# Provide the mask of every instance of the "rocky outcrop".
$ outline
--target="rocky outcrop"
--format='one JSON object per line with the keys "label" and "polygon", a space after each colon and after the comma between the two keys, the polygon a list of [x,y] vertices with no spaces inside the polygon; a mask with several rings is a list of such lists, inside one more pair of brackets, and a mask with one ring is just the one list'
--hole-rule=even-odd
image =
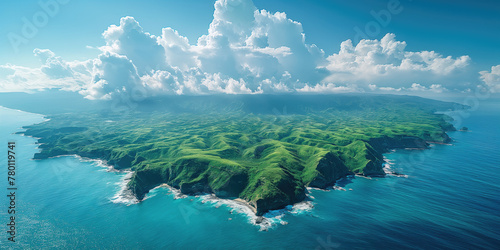
{"label": "rocky outcrop", "polygon": [[249,178],[247,173],[240,173],[236,174],[232,174],[224,184],[219,187],[213,188],[212,191],[215,195],[222,198],[229,197],[238,197],[240,193],[244,190],[248,183],[248,178]]}
{"label": "rocky outcrop", "polygon": [[448,143],[452,142],[452,139],[448,136],[449,135],[443,132],[442,139],[443,137],[442,142],[443,143]]}
{"label": "rocky outcrop", "polygon": [[366,166],[363,170],[363,175],[365,176],[378,177],[382,177],[386,175],[386,174],[383,169],[383,161],[377,160],[373,161],[369,161]]}
{"label": "rocky outcrop", "polygon": [[176,162],[171,166],[160,167],[152,168],[145,166],[139,170],[137,170],[129,183],[129,187],[138,199],[142,199],[149,190],[161,184],[167,184],[178,189],[184,194],[193,195],[203,193],[213,193],[219,197],[224,198],[230,198],[238,197],[239,195],[247,185],[248,181],[248,174],[244,171],[237,171],[230,166],[224,166],[223,164],[211,166],[211,162],[204,159],[189,158],[180,160]]}
{"label": "rocky outcrop", "polygon": [[269,197],[250,202],[251,205],[255,207],[257,216],[261,216],[268,212],[272,210],[282,209],[289,205],[303,201],[306,197],[304,188],[304,192],[300,192],[297,194],[289,196],[287,195],[278,195],[274,197]]}
{"label": "rocky outcrop", "polygon": [[152,169],[147,169],[136,171],[128,184],[128,186],[131,190],[134,195],[137,199],[142,200],[149,191],[154,188],[166,182],[168,178],[168,172],[164,171],[160,168],[156,168]]}
{"label": "rocky outcrop", "polygon": [[314,178],[309,184],[310,187],[325,188],[335,183],[339,179],[349,174],[350,172],[349,170],[342,160],[333,153],[329,152],[319,161],[316,167],[317,174]]}
{"label": "rocky outcrop", "polygon": [[384,161],[383,158],[382,151],[378,150],[370,144],[368,143],[364,145],[366,146],[365,157],[368,161],[363,169],[363,175],[366,176],[378,177],[382,177],[386,175],[385,171],[383,169],[383,165]]}
{"label": "rocky outcrop", "polygon": [[201,193],[211,193],[213,192],[209,185],[208,186],[208,182],[206,178],[202,178],[202,179],[189,182],[185,182],[180,185],[180,191],[184,194],[192,194],[190,195]]}
{"label": "rocky outcrop", "polygon": [[420,138],[411,136],[399,136],[395,137],[389,137],[371,138],[368,142],[377,152],[384,153],[389,151],[392,149],[403,149],[407,148],[418,149],[427,149],[429,145],[426,141]]}
{"label": "rocky outcrop", "polygon": [[259,197],[258,199],[252,200],[248,203],[255,207],[257,216],[260,216],[271,210],[281,209],[289,205],[303,201],[306,197],[306,190],[304,186],[299,186],[290,178],[282,178],[275,186],[280,191],[275,192],[271,195],[266,195],[263,197]]}

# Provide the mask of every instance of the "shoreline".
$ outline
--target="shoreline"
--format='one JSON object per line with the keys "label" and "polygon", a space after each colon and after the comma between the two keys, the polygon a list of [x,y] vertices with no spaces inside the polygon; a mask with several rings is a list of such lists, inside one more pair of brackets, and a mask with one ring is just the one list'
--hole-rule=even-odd
{"label": "shoreline", "polygon": [[[134,172],[130,170],[134,168],[128,163],[127,168],[121,169],[120,165],[116,165],[118,169],[111,165],[107,165],[107,160],[100,159],[98,155],[102,157],[112,159],[110,161],[114,163],[115,159],[104,154],[106,148],[101,148],[101,151],[84,152],[70,149],[55,151],[47,150],[45,147],[39,148],[40,152],[37,157],[33,157],[33,159],[47,159],[66,156],[75,157],[81,161],[92,161],[101,166],[107,169],[108,172],[121,172],[130,173],[129,178],[124,178],[122,188],[120,192],[125,196],[135,197],[139,202],[145,199],[143,195],[148,193],[155,188],[162,186],[161,182],[169,182],[168,178],[157,181],[143,181],[138,184],[129,182],[132,180],[141,179],[141,170]],[[399,135],[396,137],[391,137],[387,136],[375,137],[368,139],[360,140],[367,146],[366,150],[370,149],[377,159],[374,164],[370,165],[370,170],[363,171],[369,167],[364,166],[365,169],[359,170],[364,172],[354,175],[369,179],[388,175],[395,176],[405,176],[393,171],[388,172],[384,168],[388,162],[382,159],[383,154],[397,149],[414,150],[420,150],[429,149],[428,143],[438,143],[425,140],[415,136],[405,136]],[[259,208],[255,202],[249,202],[243,199],[239,198],[234,199],[220,198],[226,200],[232,200],[249,208],[255,214],[261,215],[268,212],[270,208],[283,208],[290,205],[292,206],[305,200],[301,198],[279,203],[279,206],[271,206],[267,203],[259,204]],[[335,186],[335,182],[346,176],[337,175],[333,175],[331,179],[325,182],[326,186],[321,185],[322,190]],[[444,135],[442,139],[447,142],[449,138],[443,129],[442,131]],[[26,136],[30,128],[25,131],[18,133]],[[309,183],[301,183],[304,189],[308,187]],[[66,152],[70,154],[57,155],[57,153],[63,153]],[[79,156],[78,152],[83,154],[87,156]],[[46,155],[42,152],[50,152]],[[36,136],[41,134],[32,133]],[[32,137],[38,140],[43,139]],[[440,140],[440,138],[435,138],[435,140]],[[141,189],[137,191],[136,187]],[[189,191],[184,190],[187,194]],[[42,145],[40,142],[36,144]],[[240,196],[238,194],[233,196]],[[161,184],[157,186],[153,185]]]}
{"label": "shoreline", "polygon": [[[37,158],[36,160],[40,160],[68,156],[74,157],[82,162],[92,162],[101,167],[106,168],[107,172],[115,172],[126,173],[119,183],[120,190],[113,197],[112,202],[115,203],[136,204],[151,197],[151,196],[146,195],[156,188],[166,187],[172,190],[176,190],[175,194],[176,198],[184,198],[192,196],[198,197],[198,195],[188,195],[184,194],[178,189],[172,187],[165,183],[148,190],[145,197],[139,201],[132,191],[132,190],[129,186],[130,181],[135,172],[130,170],[132,168],[121,169],[117,169],[112,165],[108,165],[106,160],[103,160],[99,158],[92,158],[92,155],[85,157],[75,153],[41,158]],[[261,216],[257,216],[257,209],[249,202],[241,198],[231,199],[217,197],[215,194],[202,194],[206,199],[228,205],[230,207],[236,207],[241,206],[242,213],[247,214],[250,219],[252,224],[262,224],[265,228],[270,223],[267,217],[275,215],[280,216],[290,210],[295,206],[307,202],[310,197],[307,195],[311,192],[306,192],[305,199],[291,204],[286,205],[280,209],[274,210],[269,210]],[[374,177],[382,177],[385,175],[393,175],[395,172],[387,173],[384,168],[388,161],[383,160],[381,164],[381,174],[367,175],[360,175],[360,177],[371,179]],[[26,131],[17,133],[19,134],[36,139],[38,144],[37,148],[41,153],[45,149],[38,147],[43,144],[38,142],[41,138],[25,135],[30,128],[22,128]],[[415,148],[410,147],[406,148],[399,148],[396,146],[396,148],[387,147],[390,151],[399,149],[412,150],[420,150],[429,149],[429,147]],[[330,187],[334,189],[337,186],[337,182],[346,176],[337,179],[333,185],[329,185],[324,188],[319,189],[327,192]],[[365,141],[367,143],[382,155],[386,153],[376,149],[369,142]],[[40,123],[51,121],[41,114],[43,119]],[[437,142],[424,141],[428,143],[435,143]],[[398,145],[399,144],[392,144],[392,146]],[[304,188],[308,189],[307,184]],[[442,145],[447,143],[438,143]],[[410,144],[402,144],[406,145]]]}
{"label": "shoreline", "polygon": [[77,154],[63,154],[65,155],[60,155],[43,158],[36,158],[38,159],[33,158],[31,159],[37,161],[41,160],[57,158],[64,157],[73,157],[77,159],[82,162],[92,162],[96,163],[97,166],[104,168],[106,168],[107,172],[131,173],[135,172],[130,169],[117,169],[112,165],[108,165],[106,160],[100,159],[101,158],[96,158],[84,157]]}
{"label": "shoreline", "polygon": [[[133,193],[128,185],[135,172],[129,168],[123,169],[117,169],[112,165],[108,165],[106,160],[98,158],[83,157],[77,154],[64,154],[66,155],[61,155],[35,159],[33,157],[32,160],[40,160],[63,157],[67,156],[75,158],[82,162],[93,162],[98,166],[106,169],[107,172],[111,172],[126,173],[127,177],[124,177],[120,184],[121,189],[113,198],[112,203],[122,203],[130,205],[139,203],[149,198],[147,194],[155,189],[163,187],[167,188],[173,192],[176,199],[199,196],[201,194],[184,194],[178,189],[171,186],[166,183],[163,183],[149,190],[143,199],[139,200]],[[306,190],[310,188],[323,191],[336,190],[342,190],[344,187],[337,188],[337,182],[350,176],[360,177],[371,180],[375,178],[383,178],[386,176],[401,177],[408,178],[407,175],[390,171],[386,166],[390,164],[385,156],[381,168],[383,174],[366,175],[362,174],[350,174],[337,179],[333,184],[323,188],[316,188],[305,186]],[[307,200],[307,193],[306,195],[306,199],[288,205],[283,208],[276,210],[270,210],[263,215],[260,216],[256,215],[257,211],[257,208],[247,201],[243,199],[239,198],[230,199],[226,198],[221,198],[212,193],[204,193],[203,195],[210,195],[217,199],[222,201],[233,202],[249,209],[257,219],[257,223],[254,221],[252,224],[259,224],[263,221],[258,218],[264,218],[266,214],[285,209],[289,206],[294,206]],[[431,149],[429,146],[425,148],[391,148],[386,152],[381,153],[382,155],[392,153],[401,150],[416,150],[421,151]],[[20,133],[21,135],[38,139],[38,138],[27,135]],[[445,143],[438,143],[442,145],[452,145]]]}
{"label": "shoreline", "polygon": [[[308,199],[294,204],[281,209],[271,210],[261,216],[256,216],[256,209],[246,201],[240,198],[230,199],[217,197],[215,194],[207,193],[202,193],[191,195],[184,194],[178,189],[166,184],[161,184],[150,190],[152,191],[160,188],[164,188],[168,190],[168,195],[172,195],[174,199],[188,199],[191,201],[195,201],[195,199],[208,209],[215,208],[219,208],[224,204],[229,210],[230,217],[227,218],[232,221],[233,217],[230,215],[240,214],[246,218],[249,224],[259,227],[259,231],[266,231],[279,225],[285,225],[289,223],[283,219],[288,214],[298,214],[312,210],[314,206],[311,200],[315,198],[309,195],[308,194]],[[156,196],[156,193],[152,196],[146,195],[142,201]]]}
{"label": "shoreline", "polygon": [[240,203],[249,207],[255,214],[257,213],[257,209],[253,206],[247,201],[243,199],[239,198],[235,198],[237,199],[233,199],[233,201]]}

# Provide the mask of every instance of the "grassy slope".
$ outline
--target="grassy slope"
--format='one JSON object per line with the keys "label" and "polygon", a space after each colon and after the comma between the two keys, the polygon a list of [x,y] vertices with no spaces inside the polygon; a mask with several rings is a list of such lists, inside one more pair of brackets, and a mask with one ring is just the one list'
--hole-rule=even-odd
{"label": "grassy slope", "polygon": [[[388,138],[393,147],[407,147],[413,143],[399,143],[405,138],[423,141],[446,141],[447,137],[444,131],[449,128],[442,115],[431,114],[432,108],[450,108],[449,104],[430,105],[426,102],[397,98],[385,100],[374,99],[365,103],[355,99],[356,103],[329,104],[326,108],[308,109],[308,112],[285,115],[255,114],[246,110],[230,110],[224,113],[215,112],[202,114],[161,112],[138,112],[126,114],[112,114],[86,113],[53,115],[50,121],[28,127],[26,134],[40,137],[42,152],[35,158],[43,158],[65,154],[78,154],[85,157],[104,159],[117,168],[131,168],[136,172],[129,185],[139,198],[156,185],[166,183],[178,188],[185,193],[212,192],[222,197],[241,197],[257,207],[258,214],[300,201],[305,197],[305,186],[323,187],[350,172],[368,175],[384,175],[381,167],[383,146],[379,143],[370,143],[372,139]],[[339,105],[356,108],[339,108]]]}

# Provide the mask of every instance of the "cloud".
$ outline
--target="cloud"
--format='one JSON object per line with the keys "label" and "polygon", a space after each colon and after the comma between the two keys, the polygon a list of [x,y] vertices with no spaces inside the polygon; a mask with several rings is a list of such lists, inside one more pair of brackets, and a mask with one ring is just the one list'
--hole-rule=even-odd
{"label": "cloud", "polygon": [[438,84],[446,85],[455,88],[460,88],[463,86],[457,86],[458,79],[462,77],[470,62],[469,56],[463,56],[456,58],[449,56],[445,57],[440,54],[433,51],[426,51],[416,52],[406,51],[406,42],[402,41],[397,41],[394,34],[387,34],[380,40],[361,40],[355,47],[350,40],[342,42],[339,53],[333,54],[327,58],[329,64],[325,67],[331,74],[322,81],[326,82],[339,83],[347,82],[364,86],[367,89],[371,89],[370,84],[382,85],[387,88],[393,88],[406,87],[407,90],[421,90],[421,88],[409,85],[417,82],[418,86],[425,85],[430,88],[435,89]]}
{"label": "cloud", "polygon": [[133,92],[145,91],[137,69],[130,59],[125,56],[116,54],[111,52],[105,52],[93,61],[93,71],[92,82],[87,88],[80,91],[86,98],[93,99],[111,99],[117,95],[130,94]]}
{"label": "cloud", "polygon": [[202,85],[206,86],[209,91],[230,94],[249,94],[254,93],[246,87],[246,82],[242,79],[236,80],[232,78],[226,79],[222,79],[219,74],[214,74],[208,75],[203,79]]}
{"label": "cloud", "polygon": [[230,44],[241,44],[244,42],[244,38],[248,36],[252,29],[255,21],[254,13],[257,9],[251,0],[217,0],[214,5],[215,8],[212,22],[210,25],[207,36],[203,36],[198,40],[198,44],[202,46],[210,45],[212,39],[219,36],[225,36]]}
{"label": "cloud", "polygon": [[157,43],[157,39],[155,36],[143,31],[142,27],[139,24],[133,17],[128,16],[120,19],[120,26],[112,25],[102,34],[106,42],[106,46],[101,47],[101,49],[104,53],[109,52],[125,56],[132,61],[140,74],[145,74],[151,72],[152,70],[165,69],[166,65],[165,51],[162,46]]}
{"label": "cloud", "polygon": [[368,88],[373,92],[380,93],[386,93],[391,94],[400,93],[429,96],[436,95],[444,93],[448,93],[451,92],[440,84],[433,84],[427,87],[417,83],[413,83],[408,87],[390,87],[378,86],[374,84],[369,84]]}
{"label": "cloud", "polygon": [[480,73],[480,77],[481,79],[484,83],[489,91],[493,93],[500,93],[500,65],[496,65],[498,66],[493,66],[490,71],[481,71]]}
{"label": "cloud", "polygon": [[[170,94],[178,94],[176,95],[184,94],[186,90],[185,89],[187,86],[188,88],[193,84],[185,84],[189,81],[184,81],[183,75],[178,75],[170,73],[172,72],[159,70],[152,73],[153,74],[148,74],[141,77],[141,81],[153,91],[153,93]],[[195,90],[194,92],[200,92]]]}
{"label": "cloud", "polygon": [[356,92],[360,92],[364,91],[359,89],[355,86],[338,86],[334,84],[330,83],[326,84],[315,84],[317,85],[311,87],[307,83],[303,88],[297,89],[297,92],[306,93],[341,93]]}
{"label": "cloud", "polygon": [[[111,25],[103,34],[106,45],[100,48],[105,56],[101,55],[94,62],[94,66],[90,73],[93,77],[87,88],[80,92],[90,99],[108,99],[121,94],[127,94],[131,88],[141,86],[149,95],[176,94],[211,94],[215,93],[238,94],[285,92],[290,92],[309,83],[321,81],[320,69],[316,67],[318,61],[325,60],[323,51],[313,45],[306,44],[301,24],[287,18],[285,12],[272,14],[264,10],[259,11],[250,0],[220,0],[215,3],[214,17],[207,34],[199,38],[195,45],[191,45],[188,39],[172,28],[163,28],[160,36],[156,36],[144,31],[138,22],[132,17],[123,17],[118,25]],[[121,60],[102,62],[102,58],[116,57],[120,56]],[[112,63],[118,64],[113,67],[103,66]],[[121,74],[121,76],[113,78],[113,74]],[[134,65],[136,71],[131,70]]]}
{"label": "cloud", "polygon": [[34,55],[39,57],[44,64],[40,69],[44,73],[50,78],[55,79],[63,78],[68,77],[72,77],[74,74],[68,63],[64,62],[60,57],[56,57],[54,53],[47,49],[34,49]]}
{"label": "cloud", "polygon": [[[478,84],[476,73],[470,71],[470,58],[466,56],[457,57],[445,56],[433,51],[406,51],[406,41],[397,41],[394,34],[388,34],[379,40],[362,40],[355,46],[350,39],[343,42],[338,53],[327,56],[321,48],[308,43],[301,23],[291,20],[282,12],[273,13],[257,9],[251,0],[217,0],[212,20],[206,34],[191,42],[178,31],[168,27],[162,29],[160,34],[154,35],[144,30],[136,19],[129,16],[121,18],[118,25],[110,25],[102,34],[105,44],[97,48],[101,53],[98,57],[84,61],[67,62],[47,49],[35,49],[34,54],[43,64],[38,69],[12,65],[0,65],[0,90],[5,91],[22,91],[47,88],[61,88],[78,92],[89,99],[109,99],[135,96],[135,100],[153,96],[169,95],[238,94],[287,93],[293,92],[308,93],[373,92],[378,93],[439,93],[464,90]],[[489,72],[481,71],[481,78],[486,86],[498,92],[500,67],[496,66]]]}
{"label": "cloud", "polygon": [[39,58],[42,64],[39,68],[33,68],[9,64],[4,65],[0,65],[0,92],[26,92],[51,88],[58,88],[70,91],[79,91],[90,79],[90,75],[89,69],[91,60],[68,62],[57,56],[51,51],[47,49],[35,49],[33,52],[35,56]]}
{"label": "cloud", "polygon": [[190,69],[199,67],[199,61],[196,56],[191,47],[187,38],[182,36],[175,30],[171,28],[163,28],[162,31],[162,36],[157,38],[157,43],[161,45],[164,50],[166,63],[173,67],[176,67],[180,69],[185,71]]}
{"label": "cloud", "polygon": [[[201,70],[211,74],[220,73],[222,77],[229,77],[235,79],[244,78],[249,89],[256,91],[272,79],[277,85],[286,84],[289,89],[310,82],[317,82],[322,79],[316,67],[318,62],[324,60],[324,53],[314,45],[307,45],[301,24],[287,18],[285,13],[277,12],[273,14],[264,10],[257,10],[251,0],[229,0],[225,1],[216,1],[214,17],[207,34],[199,38],[193,50],[197,51]],[[268,89],[278,91],[281,87],[272,87]]]}

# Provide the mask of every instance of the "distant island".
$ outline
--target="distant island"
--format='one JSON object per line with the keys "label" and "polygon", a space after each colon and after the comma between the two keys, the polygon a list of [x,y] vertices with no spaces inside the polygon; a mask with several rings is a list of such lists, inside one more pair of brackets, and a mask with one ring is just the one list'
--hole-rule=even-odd
{"label": "distant island", "polygon": [[142,200],[150,190],[162,184],[167,184],[185,194],[211,193],[221,198],[245,200],[259,216],[271,210],[278,209],[305,200],[307,187],[326,188],[347,175],[384,176],[382,154],[392,149],[412,148],[425,149],[431,143],[447,143],[451,141],[445,131],[456,130],[449,122],[451,118],[434,112],[466,108],[462,105],[409,96],[371,95],[364,96],[350,95],[251,95],[237,97],[227,96],[173,97],[166,100],[153,100],[127,112],[115,112],[108,110],[55,114],[49,116],[49,121],[26,127],[25,135],[37,137],[41,151],[33,157],[39,159],[72,154],[93,159],[100,159],[117,169],[129,169],[135,172],[127,185],[137,199]]}

